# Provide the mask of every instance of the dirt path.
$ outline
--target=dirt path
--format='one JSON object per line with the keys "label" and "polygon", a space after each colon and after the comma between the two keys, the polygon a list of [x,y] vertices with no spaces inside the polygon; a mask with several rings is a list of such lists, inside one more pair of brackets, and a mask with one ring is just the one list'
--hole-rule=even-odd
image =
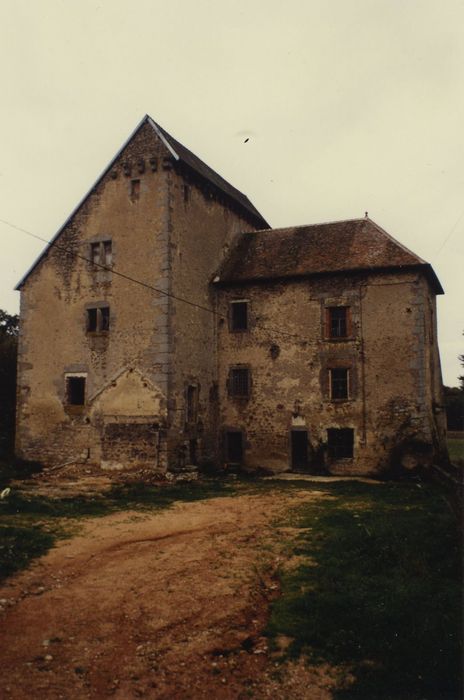
{"label": "dirt path", "polygon": [[0,650],[1,655],[0,698],[70,699],[115,697],[123,700],[141,697],[170,699],[179,698],[306,698],[325,700],[330,697],[327,678],[301,669],[287,674],[284,682],[273,679],[277,667],[261,635],[267,616],[269,601],[279,592],[273,573],[284,556],[284,542],[290,535],[283,528],[280,533],[270,523],[289,507],[304,499],[317,498],[317,493],[304,492],[223,498],[180,504],[158,514],[123,513],[86,521],[78,536],[62,542],[28,570],[12,579],[0,591],[0,598],[9,600],[1,617]]}

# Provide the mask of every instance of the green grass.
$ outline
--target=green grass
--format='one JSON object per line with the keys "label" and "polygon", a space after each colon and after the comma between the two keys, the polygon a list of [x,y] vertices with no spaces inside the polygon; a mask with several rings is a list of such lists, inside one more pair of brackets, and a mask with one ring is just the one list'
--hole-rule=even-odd
{"label": "green grass", "polygon": [[0,524],[0,570],[1,578],[5,578],[19,570],[26,567],[34,558],[46,553],[54,543],[56,536],[49,532],[45,531],[41,528],[21,527],[11,526]]}
{"label": "green grass", "polygon": [[456,522],[446,501],[436,487],[393,483],[375,486],[352,482],[331,484],[328,489],[335,499],[304,505],[293,512],[289,522],[294,526],[304,528],[294,544],[294,553],[312,559],[291,572],[281,574],[282,596],[274,603],[268,629],[271,639],[282,633],[294,639],[286,653],[293,658],[303,655],[317,662],[326,661],[354,673],[355,681],[351,686],[336,690],[336,698],[374,700],[447,700],[460,698],[461,602],[460,551]]}
{"label": "green grass", "polygon": [[451,462],[456,463],[458,460],[464,464],[464,439],[454,438],[447,438],[447,442],[448,450]]}

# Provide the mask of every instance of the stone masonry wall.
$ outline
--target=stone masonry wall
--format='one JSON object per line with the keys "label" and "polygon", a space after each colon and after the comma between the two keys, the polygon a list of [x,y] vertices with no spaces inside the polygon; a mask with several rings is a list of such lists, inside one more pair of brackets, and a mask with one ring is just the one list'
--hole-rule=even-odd
{"label": "stone masonry wall", "polygon": [[[211,285],[211,280],[223,259],[234,236],[243,231],[253,230],[257,227],[250,218],[198,179],[184,170],[175,169],[171,172],[170,185],[172,291],[176,297],[190,301],[211,311],[200,309],[173,298],[170,332],[173,356],[173,370],[169,392],[170,406],[169,460],[174,465],[190,462],[194,456],[190,454],[191,440],[195,443],[196,460],[201,463],[217,459],[218,414],[217,391],[217,347],[215,305],[215,292]],[[186,391],[190,384],[198,387],[198,410],[196,419],[193,424],[186,421]]]}
{"label": "stone masonry wall", "polygon": [[[219,387],[222,432],[242,430],[245,443],[245,466],[270,468],[276,471],[289,469],[291,460],[291,429],[308,430],[310,471],[325,470],[335,474],[369,473],[389,466],[394,448],[400,441],[415,440],[431,445],[434,426],[431,408],[439,379],[434,384],[427,369],[430,363],[424,354],[424,335],[427,331],[429,301],[432,297],[426,281],[417,273],[321,277],[317,279],[243,285],[218,290],[219,311],[227,317],[229,303],[235,299],[249,299],[250,327],[249,332],[231,332],[226,322],[219,321]],[[324,309],[328,306],[348,306],[351,312],[352,334],[345,340],[327,340],[324,329]],[[328,428],[350,428],[354,430],[354,459],[332,460],[327,451],[327,432]],[[232,366],[250,367],[251,373],[251,390],[249,399],[229,397],[227,384],[229,372]],[[340,367],[349,368],[349,396],[347,400],[332,400],[329,395],[329,368]],[[435,339],[428,347],[436,367],[438,352]]]}
{"label": "stone masonry wall", "polygon": [[[169,302],[167,297],[95,266],[76,255],[89,259],[91,242],[112,240],[113,269],[167,292],[170,277],[168,235],[169,206],[166,164],[169,154],[147,124],[139,131],[67,224],[57,242],[30,275],[21,291],[21,323],[19,357],[17,439],[17,451],[21,456],[51,464],[82,458],[99,461],[101,457],[101,437],[105,430],[105,417],[95,418],[91,404],[94,396],[110,385],[123,368],[137,368],[165,399],[158,406],[157,424],[166,425],[168,378],[170,369],[168,327]],[[65,373],[86,374],[86,408],[80,412],[66,406]],[[110,327],[107,333],[88,333],[86,329],[87,306],[110,305]],[[123,406],[119,411],[119,420],[124,413]]]}

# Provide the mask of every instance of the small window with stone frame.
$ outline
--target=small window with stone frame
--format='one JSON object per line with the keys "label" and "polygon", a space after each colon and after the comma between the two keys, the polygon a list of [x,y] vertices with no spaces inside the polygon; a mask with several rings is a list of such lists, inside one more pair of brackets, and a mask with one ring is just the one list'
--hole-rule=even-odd
{"label": "small window with stone frame", "polygon": [[86,383],[86,374],[79,374],[73,375],[68,373],[65,377],[65,398],[67,406],[77,407],[81,407],[85,405]]}
{"label": "small window with stone frame", "polygon": [[234,332],[240,332],[247,331],[249,323],[248,312],[248,301],[244,300],[237,300],[230,303],[230,330]]}
{"label": "small window with stone frame", "polygon": [[251,370],[247,367],[232,367],[229,372],[228,385],[228,391],[230,397],[237,398],[249,398],[251,387]]}
{"label": "small window with stone frame", "polygon": [[329,384],[330,390],[330,398],[333,400],[345,400],[349,398],[349,369],[345,368],[331,368],[329,371],[329,376],[330,380]]}
{"label": "small window with stone frame", "polygon": [[333,340],[349,338],[351,334],[351,318],[350,307],[346,306],[332,306],[325,309],[326,316],[325,321],[325,334],[326,338]]}
{"label": "small window with stone frame", "polygon": [[100,241],[91,243],[90,247],[91,249],[90,253],[90,257],[92,262],[96,268],[107,267],[111,267],[112,263],[112,240],[104,240]]}
{"label": "small window with stone frame", "polygon": [[330,457],[334,460],[345,459],[352,459],[354,454],[354,429],[350,428],[330,428],[327,430],[328,442],[328,448]]}
{"label": "small window with stone frame", "polygon": [[110,306],[99,306],[97,307],[93,307],[87,308],[87,333],[105,333],[109,331],[110,325]]}

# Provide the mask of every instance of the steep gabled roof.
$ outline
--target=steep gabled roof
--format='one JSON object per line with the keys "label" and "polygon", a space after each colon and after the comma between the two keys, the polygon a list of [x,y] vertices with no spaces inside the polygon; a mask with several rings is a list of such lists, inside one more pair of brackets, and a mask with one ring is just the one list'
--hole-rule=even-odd
{"label": "steep gabled roof", "polygon": [[229,183],[193,153],[175,139],[150,117],[146,117],[162,140],[175,159],[183,163],[203,178],[208,181],[236,202],[264,224],[265,228],[270,226],[268,224],[246,196]]}
{"label": "steep gabled roof", "polygon": [[444,292],[431,266],[397,241],[369,218],[365,218],[312,225],[278,229],[273,229],[241,234],[214,280],[219,283],[236,283],[248,281],[276,279],[326,274],[345,273],[359,271],[422,268],[438,294]]}
{"label": "steep gabled roof", "polygon": [[14,289],[19,290],[30,275],[36,268],[84,203],[112,167],[116,161],[141,128],[147,123],[151,126],[164,145],[176,161],[182,163],[225,194],[255,219],[257,225],[268,227],[269,225],[245,195],[231,185],[184,146],[177,141],[147,114],[137,126],[86,194],[71,213],[44,250],[29,269]]}

